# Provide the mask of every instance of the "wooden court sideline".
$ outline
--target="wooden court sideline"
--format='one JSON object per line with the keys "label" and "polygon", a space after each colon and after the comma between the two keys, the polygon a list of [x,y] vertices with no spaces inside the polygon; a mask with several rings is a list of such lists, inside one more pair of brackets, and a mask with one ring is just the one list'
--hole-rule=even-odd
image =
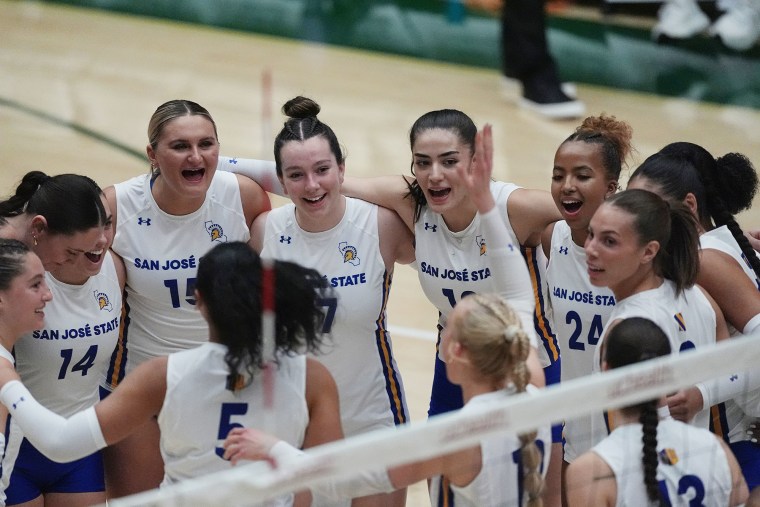
{"label": "wooden court sideline", "polygon": [[[0,0],[0,159],[3,163],[0,179],[2,194],[8,194],[26,171],[36,169],[51,174],[69,172],[88,174],[104,187],[148,170],[144,155],[148,119],[158,105],[173,98],[189,98],[207,107],[217,121],[223,155],[271,159],[271,140],[283,120],[278,108],[288,99],[300,94],[314,98],[322,107],[321,119],[332,126],[347,152],[347,172],[355,177],[409,172],[408,128],[419,115],[432,109],[457,108],[469,113],[478,124],[493,123],[496,146],[495,177],[529,187],[548,189],[554,153],[558,144],[574,129],[576,122],[549,122],[522,110],[502,97],[494,71],[332,47],[37,2]],[[686,140],[703,145],[715,155],[738,150],[760,165],[760,111],[579,85],[579,96],[586,102],[589,114],[612,113],[634,127],[635,164],[668,142]],[[424,420],[432,375],[436,313],[418,287],[415,273],[406,266],[397,269],[389,307],[389,319],[394,331],[394,346],[403,375],[413,420]],[[743,227],[760,226],[760,214],[755,209],[739,217]],[[414,487],[407,505],[424,505],[422,487]],[[272,78],[271,95],[261,87],[266,75]]]}

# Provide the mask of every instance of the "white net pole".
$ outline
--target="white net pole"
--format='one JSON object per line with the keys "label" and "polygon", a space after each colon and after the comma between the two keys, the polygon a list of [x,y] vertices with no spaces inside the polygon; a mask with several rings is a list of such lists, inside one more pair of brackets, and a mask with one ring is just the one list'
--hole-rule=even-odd
{"label": "white net pole", "polygon": [[551,386],[534,394],[519,394],[503,402],[463,413],[444,414],[423,422],[401,427],[380,430],[309,449],[303,458],[278,469],[269,471],[264,463],[256,463],[186,481],[170,487],[109,501],[109,505],[115,507],[150,506],[252,505],[292,491],[350,478],[363,471],[374,471],[455,451],[474,445],[485,437],[505,432],[521,433],[539,426],[590,413],[627,406],[664,395],[705,380],[746,371],[760,366],[760,335],[733,338],[719,344],[684,353],[672,355]]}

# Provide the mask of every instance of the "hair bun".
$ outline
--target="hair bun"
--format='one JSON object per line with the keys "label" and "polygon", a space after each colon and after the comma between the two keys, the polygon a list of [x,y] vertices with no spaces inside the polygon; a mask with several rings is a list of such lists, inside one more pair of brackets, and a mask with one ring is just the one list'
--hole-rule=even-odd
{"label": "hair bun", "polygon": [[311,99],[302,96],[298,96],[292,99],[291,99],[284,104],[281,111],[288,117],[296,119],[302,119],[312,117],[316,117],[319,113],[321,109],[319,105]]}

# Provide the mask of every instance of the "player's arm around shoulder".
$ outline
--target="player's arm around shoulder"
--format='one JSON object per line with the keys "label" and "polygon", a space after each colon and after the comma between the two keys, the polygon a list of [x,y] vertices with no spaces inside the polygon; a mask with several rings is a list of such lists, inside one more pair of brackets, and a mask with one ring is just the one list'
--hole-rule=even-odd
{"label": "player's arm around shoulder", "polygon": [[251,227],[249,244],[259,255],[263,249],[266,230],[266,224],[270,211],[265,211],[255,218]]}
{"label": "player's arm around shoulder", "polygon": [[381,176],[362,178],[346,176],[341,186],[341,193],[347,196],[357,198],[395,211],[411,231],[415,228],[413,219],[415,206],[414,200],[407,196],[410,184],[415,178],[399,175]]}
{"label": "player's arm around shoulder", "polygon": [[271,203],[268,196],[261,186],[248,177],[236,174],[240,190],[242,205],[246,221],[250,229],[255,218],[262,213],[271,210]]}
{"label": "player's arm around shoulder", "polygon": [[141,364],[126,376],[123,380],[111,394],[95,406],[96,413],[105,441],[110,445],[122,439],[151,418],[158,415],[162,407],[166,392],[166,377],[168,358],[164,356],[151,359]]}
{"label": "player's arm around shoulder", "polygon": [[303,447],[307,448],[343,438],[341,422],[337,386],[330,372],[324,365],[314,358],[306,358],[306,389],[305,396],[309,414],[309,422],[304,439]]}
{"label": "player's arm around shoulder", "polygon": [[520,244],[527,246],[538,246],[541,240],[541,236],[548,225],[560,220],[561,216],[550,193],[542,190],[519,188],[511,193],[507,202],[507,211],[510,222]]}
{"label": "player's arm around shoulder", "polygon": [[388,271],[392,271],[394,263],[404,264],[408,264],[414,261],[415,257],[414,246],[414,238],[412,233],[400,218],[397,213],[381,206],[379,207],[377,216],[378,220],[379,242],[382,256]]}

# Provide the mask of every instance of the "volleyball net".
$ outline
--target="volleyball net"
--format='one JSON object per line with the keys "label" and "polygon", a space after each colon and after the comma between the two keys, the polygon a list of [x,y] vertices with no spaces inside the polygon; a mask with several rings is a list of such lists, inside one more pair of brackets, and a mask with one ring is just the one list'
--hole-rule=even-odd
{"label": "volleyball net", "polygon": [[446,454],[475,445],[484,438],[505,433],[517,434],[532,430],[539,426],[598,412],[632,405],[668,394],[706,380],[756,369],[760,363],[760,334],[733,338],[712,346],[663,357],[548,387],[536,393],[515,395],[504,401],[463,413],[450,413],[395,428],[384,429],[309,449],[302,458],[274,470],[264,463],[251,463],[156,490],[109,501],[109,505],[115,507],[151,506],[254,505],[287,493],[351,479],[364,472],[375,472],[391,467]]}

